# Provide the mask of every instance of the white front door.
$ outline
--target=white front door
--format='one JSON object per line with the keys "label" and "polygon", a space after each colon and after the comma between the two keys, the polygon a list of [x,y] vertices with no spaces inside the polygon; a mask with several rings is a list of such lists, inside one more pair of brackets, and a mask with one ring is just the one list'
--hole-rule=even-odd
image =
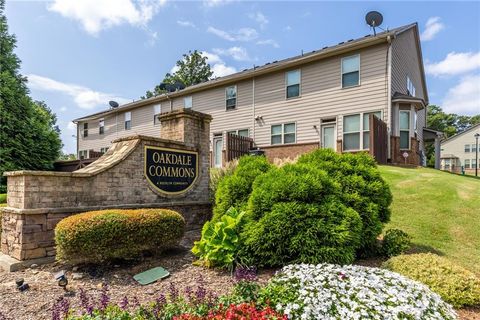
{"label": "white front door", "polygon": [[222,167],[222,161],[223,141],[223,137],[221,136],[216,136],[218,137],[214,137],[213,144],[214,144],[213,149],[214,167]]}
{"label": "white front door", "polygon": [[336,150],[335,134],[335,124],[330,124],[328,125],[324,125],[323,124],[321,133],[322,135],[322,148],[329,148],[333,150]]}

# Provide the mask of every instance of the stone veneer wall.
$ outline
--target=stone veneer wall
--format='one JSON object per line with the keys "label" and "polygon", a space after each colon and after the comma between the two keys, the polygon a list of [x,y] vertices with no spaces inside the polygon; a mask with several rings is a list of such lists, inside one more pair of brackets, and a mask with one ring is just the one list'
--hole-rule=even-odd
{"label": "stone veneer wall", "polygon": [[[200,229],[211,213],[211,206],[209,202],[209,130],[210,116],[190,110],[180,110],[160,115],[163,139],[143,136],[133,136],[116,140],[106,154],[89,166],[71,173],[59,172],[22,171],[7,173],[8,205],[3,211],[1,247],[2,252],[20,260],[37,258],[55,255],[54,240],[54,228],[60,220],[74,213],[110,208],[128,208],[155,207],[170,208],[179,212],[185,217],[188,231]],[[144,178],[144,145],[195,151],[199,151],[199,176],[193,188],[181,195],[168,196],[156,192]]]}

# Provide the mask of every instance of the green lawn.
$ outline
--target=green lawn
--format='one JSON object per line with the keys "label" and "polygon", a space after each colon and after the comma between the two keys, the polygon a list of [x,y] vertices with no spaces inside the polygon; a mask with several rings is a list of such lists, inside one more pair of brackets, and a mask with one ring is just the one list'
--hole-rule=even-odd
{"label": "green lawn", "polygon": [[412,169],[388,166],[381,166],[380,171],[390,186],[393,194],[392,213],[391,221],[385,228],[398,228],[404,230],[412,236],[415,249],[419,251],[430,251],[445,256],[479,274],[480,274],[480,179],[455,175],[431,169]]}

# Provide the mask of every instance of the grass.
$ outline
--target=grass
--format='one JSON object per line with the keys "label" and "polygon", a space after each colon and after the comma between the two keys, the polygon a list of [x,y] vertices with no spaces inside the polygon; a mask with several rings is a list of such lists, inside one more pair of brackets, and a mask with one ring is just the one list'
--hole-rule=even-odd
{"label": "grass", "polygon": [[393,228],[401,229],[411,235],[415,251],[420,252],[428,251],[442,255],[480,275],[480,180],[458,175],[454,175],[429,168],[412,169],[388,166],[381,166],[380,171],[390,186],[393,194],[392,213],[391,221],[384,229]]}
{"label": "grass", "polygon": [[0,204],[3,204],[7,202],[7,196],[6,192],[5,194],[1,194],[0,192]]}

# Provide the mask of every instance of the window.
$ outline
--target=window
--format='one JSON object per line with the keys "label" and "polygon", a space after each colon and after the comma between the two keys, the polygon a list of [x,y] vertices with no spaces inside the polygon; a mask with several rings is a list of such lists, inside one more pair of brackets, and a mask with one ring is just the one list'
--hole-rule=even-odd
{"label": "window", "polygon": [[184,97],[184,108],[192,108],[193,105],[192,100],[192,96],[187,96],[189,97]]}
{"label": "window", "polygon": [[83,137],[88,137],[88,123],[84,123],[83,128]]}
{"label": "window", "polygon": [[161,113],[161,104],[158,104],[153,106],[154,110],[154,121],[153,119],[154,125],[161,123],[160,122],[160,121],[158,117]]}
{"label": "window", "polygon": [[413,84],[413,83],[407,75],[407,94],[414,97],[416,96],[416,90]]}
{"label": "window", "polygon": [[237,90],[236,86],[230,86],[225,89],[226,99],[226,110],[235,109],[236,107],[236,102]]}
{"label": "window", "polygon": [[472,144],[471,147],[471,152],[474,152],[475,154],[476,150],[476,144]]}
{"label": "window", "polygon": [[236,130],[228,131],[228,133],[238,135],[238,136],[249,137],[249,129],[243,129],[239,130]]}
{"label": "window", "polygon": [[110,147],[102,147],[100,150],[101,153],[103,154],[107,152],[109,148]]}
{"label": "window", "polygon": [[399,112],[399,116],[400,138],[400,149],[409,149],[410,147],[410,111],[406,111],[402,110]]}
{"label": "window", "polygon": [[466,144],[464,147],[464,151],[465,153],[469,153],[470,151],[470,144]]}
{"label": "window", "polygon": [[464,168],[466,169],[470,169],[470,159],[465,159],[464,162]]}
{"label": "window", "polygon": [[105,126],[105,124],[104,119],[100,119],[99,122],[99,134],[104,134]]}
{"label": "window", "polygon": [[444,169],[450,169],[450,159],[445,159],[444,162]]}
{"label": "window", "polygon": [[125,130],[130,130],[131,128],[131,112],[125,112],[125,125],[124,123]]}
{"label": "window", "polygon": [[300,82],[301,77],[300,70],[293,70],[295,71],[290,71],[286,73],[286,97],[287,99],[300,96]]}
{"label": "window", "polygon": [[363,148],[361,149],[369,149],[370,136],[369,127],[369,118],[370,114],[372,114],[378,118],[381,119],[381,111],[377,111],[379,112],[365,113],[363,115],[363,129],[362,127],[363,135]]}
{"label": "window", "polygon": [[342,78],[342,88],[345,88],[359,85],[360,79],[360,74],[359,76],[360,68],[360,55],[356,55],[354,56],[346,57],[341,60]]}
{"label": "window", "polygon": [[294,123],[286,123],[288,124],[283,124],[275,125],[271,126],[271,143],[272,145],[279,144],[284,144],[295,143],[296,141],[296,124]]}
{"label": "window", "polygon": [[81,159],[87,159],[88,157],[88,150],[79,150],[78,158]]}
{"label": "window", "polygon": [[343,150],[361,150],[360,141],[360,114],[355,115],[344,116],[343,127]]}
{"label": "window", "polygon": [[476,159],[472,159],[471,162],[472,166],[471,164],[472,169],[475,169],[477,166]]}

